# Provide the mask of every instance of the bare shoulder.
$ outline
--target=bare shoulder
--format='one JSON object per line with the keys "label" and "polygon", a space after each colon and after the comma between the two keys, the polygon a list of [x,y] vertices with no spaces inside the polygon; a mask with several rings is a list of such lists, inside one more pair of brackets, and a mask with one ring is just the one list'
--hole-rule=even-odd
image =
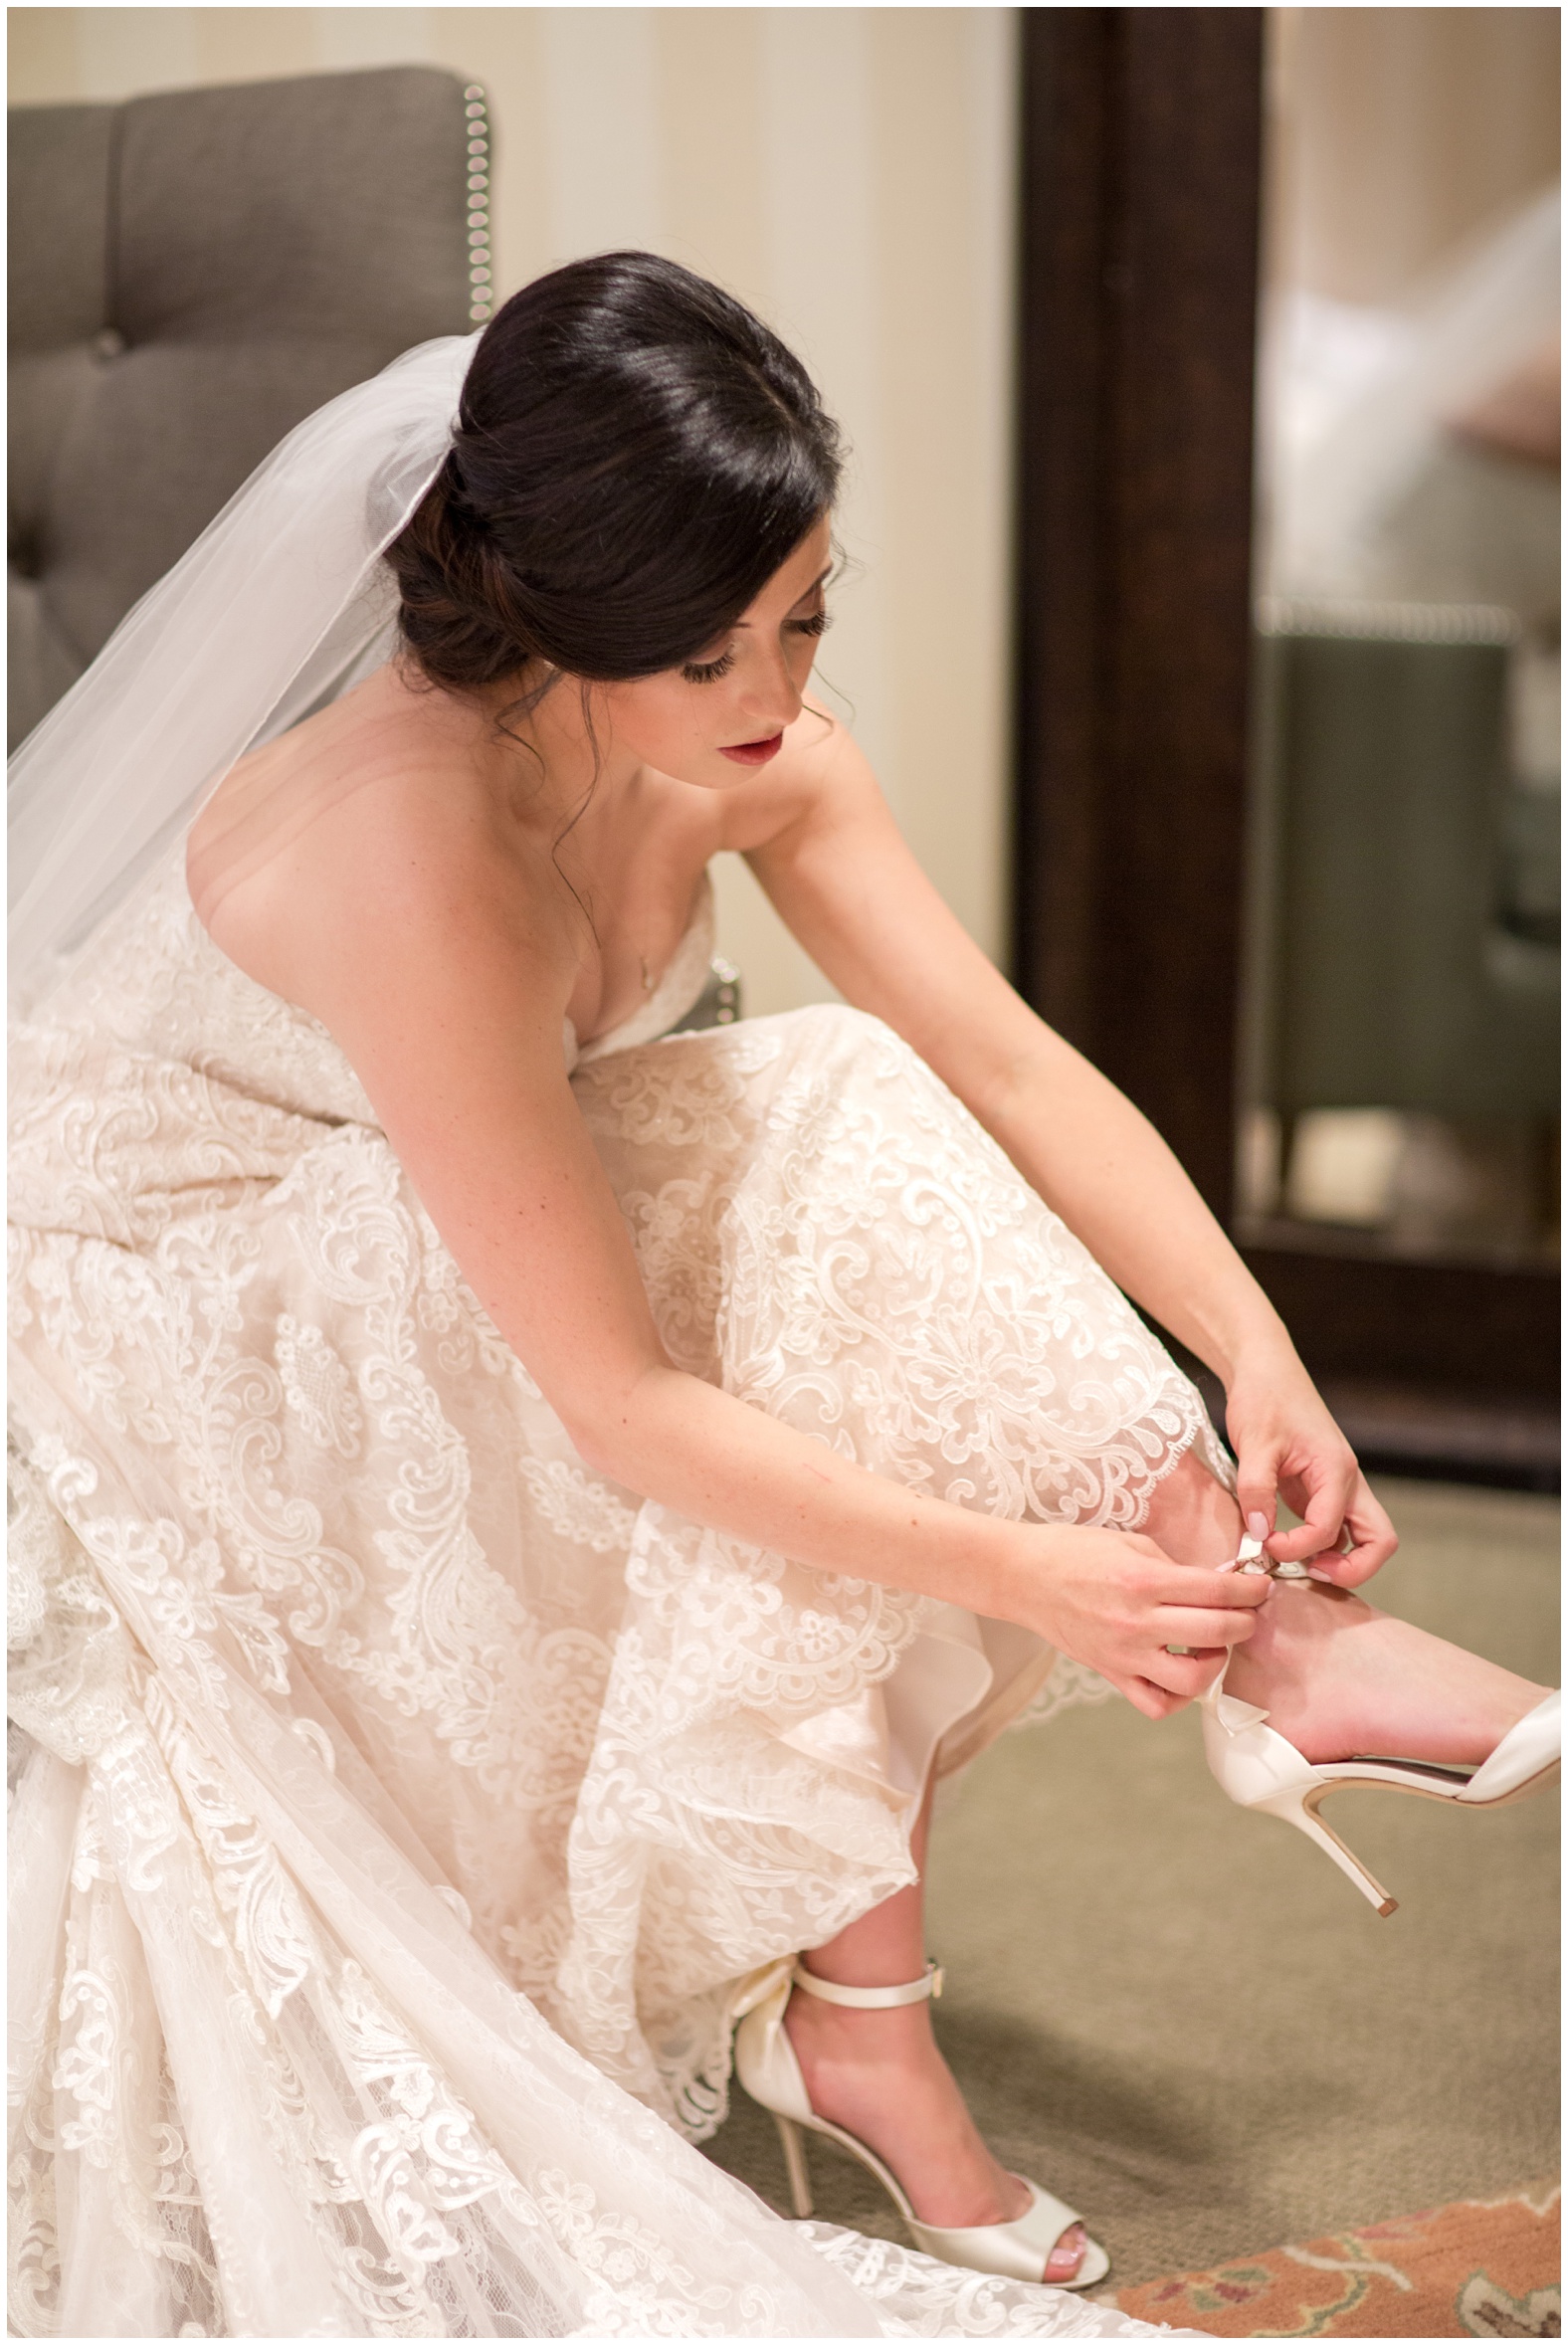
{"label": "bare shoulder", "polygon": [[193,906],[218,947],[261,984],[333,1023],[338,1002],[384,984],[397,995],[434,955],[448,971],[454,964],[521,952],[535,981],[557,963],[560,989],[569,991],[576,950],[555,889],[543,881],[481,752],[440,721],[428,721],[372,683],[235,767],[202,811],[187,842],[187,875]]}

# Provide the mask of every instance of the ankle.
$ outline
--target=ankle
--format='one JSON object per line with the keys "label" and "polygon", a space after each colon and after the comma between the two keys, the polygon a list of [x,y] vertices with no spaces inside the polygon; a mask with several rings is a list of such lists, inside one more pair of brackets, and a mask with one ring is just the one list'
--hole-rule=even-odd
{"label": "ankle", "polygon": [[797,2049],[805,2045],[814,2059],[848,2065],[902,2065],[935,2055],[936,2048],[930,2022],[929,2003],[883,2009],[858,2010],[827,2003],[796,1987],[786,2008],[785,2027]]}

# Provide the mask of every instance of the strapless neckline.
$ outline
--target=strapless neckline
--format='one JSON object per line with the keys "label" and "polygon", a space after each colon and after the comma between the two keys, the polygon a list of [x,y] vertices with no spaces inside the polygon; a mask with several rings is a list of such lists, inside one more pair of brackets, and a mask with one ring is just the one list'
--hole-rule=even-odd
{"label": "strapless neckline", "polygon": [[[650,994],[629,1017],[580,1046],[570,1017],[563,1018],[563,1047],[568,1075],[578,1066],[659,1038],[671,1030],[696,1003],[706,982],[717,937],[711,876],[705,868],[699,877],[686,929]],[[185,839],[183,834],[165,856],[160,857],[134,894],[139,897],[143,888],[156,889],[172,878],[194,933],[229,974],[288,1009],[291,1016],[327,1036],[327,1031],[310,1014],[283,1002],[245,974],[209,936],[192,904],[185,876]]]}
{"label": "strapless neckline", "polygon": [[[182,835],[160,855],[89,941],[49,975],[34,998],[11,1003],[12,1017],[69,1016],[73,987],[79,977],[89,980],[81,1011],[99,1017],[103,956],[126,943],[148,974],[148,964],[183,954],[209,974],[211,982],[201,989],[214,1023],[220,1002],[243,999],[250,1006],[240,1017],[254,1058],[262,1034],[273,1036],[286,1088],[299,1073],[301,1043],[313,1069],[310,1102],[289,1095],[300,1112],[329,1112],[334,1118],[375,1123],[374,1111],[346,1057],[319,1019],[263,986],[226,955],[204,928],[191,900],[185,874],[185,841]],[[697,1002],[706,983],[716,936],[711,880],[705,870],[698,879],[687,926],[654,988],[631,1015],[580,1047],[569,1017],[562,1020],[566,1071],[657,1039],[671,1031]],[[173,919],[160,944],[139,932],[142,922]]]}
{"label": "strapless neckline", "polygon": [[569,1069],[656,1039],[668,1032],[692,1007],[703,989],[714,946],[714,910],[710,876],[703,871],[696,889],[690,920],[677,948],[648,996],[629,1017],[580,1046],[570,1017],[564,1019],[564,1044]]}

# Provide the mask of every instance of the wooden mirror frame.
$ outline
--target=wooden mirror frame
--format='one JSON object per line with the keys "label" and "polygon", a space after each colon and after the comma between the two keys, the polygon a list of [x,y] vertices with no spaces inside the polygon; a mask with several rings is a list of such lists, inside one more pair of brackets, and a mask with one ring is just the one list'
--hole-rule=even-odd
{"label": "wooden mirror frame", "polygon": [[[1263,11],[1252,9],[1024,9],[1014,976],[1026,998],[1123,1087],[1164,1133],[1228,1228],[1233,1204],[1252,626],[1253,423],[1263,120]],[[1284,1315],[1314,1375],[1384,1380],[1440,1392],[1549,1397],[1557,1383],[1557,1275],[1548,1268],[1351,1259],[1326,1243],[1311,1250],[1248,1249],[1246,1260]]]}

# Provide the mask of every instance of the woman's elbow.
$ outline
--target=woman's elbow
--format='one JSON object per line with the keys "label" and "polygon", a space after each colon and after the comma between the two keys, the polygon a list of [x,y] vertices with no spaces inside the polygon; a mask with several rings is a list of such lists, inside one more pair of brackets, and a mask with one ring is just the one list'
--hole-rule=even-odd
{"label": "woman's elbow", "polygon": [[563,1416],[562,1420],[569,1439],[580,1461],[594,1474],[613,1481],[626,1481],[630,1445],[622,1429],[618,1439],[617,1427],[592,1411]]}
{"label": "woman's elbow", "polygon": [[657,1455],[670,1427],[656,1423],[667,1415],[658,1403],[669,1398],[665,1388],[670,1381],[687,1382],[679,1372],[666,1366],[648,1370],[623,1385],[607,1383],[591,1391],[580,1391],[555,1404],[566,1433],[583,1464],[594,1473],[635,1488],[643,1486],[650,1458]]}

